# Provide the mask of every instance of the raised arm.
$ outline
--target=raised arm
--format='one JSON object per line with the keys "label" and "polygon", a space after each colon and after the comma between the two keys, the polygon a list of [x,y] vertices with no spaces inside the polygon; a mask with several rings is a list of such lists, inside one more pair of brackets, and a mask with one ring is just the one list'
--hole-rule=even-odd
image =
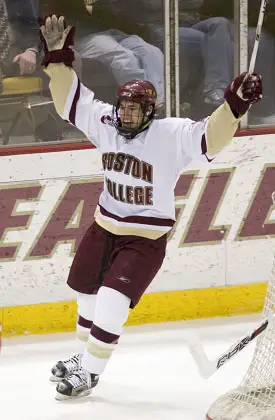
{"label": "raised arm", "polygon": [[231,141],[238,127],[239,122],[243,115],[247,112],[251,105],[262,99],[262,84],[260,75],[255,74],[241,73],[228,87],[225,92],[225,103],[218,108],[210,117],[206,132],[207,150],[208,154],[214,156],[226,147]]}
{"label": "raised arm", "polygon": [[69,99],[70,93],[75,95],[77,87],[76,79],[77,79],[76,75],[72,68],[66,66],[62,63],[54,64],[50,63],[45,69],[45,71],[51,80],[49,86],[56,110],[59,115],[64,119],[70,119],[65,111],[66,106]]}
{"label": "raised arm", "polygon": [[199,122],[188,120],[183,121],[179,131],[177,139],[180,146],[179,159],[179,165],[182,166],[182,160],[187,156],[192,159],[201,161],[206,160],[211,161],[219,153],[230,144],[236,132],[239,122],[242,117],[254,103],[258,102],[262,97],[262,84],[261,77],[256,74],[243,73],[234,80],[228,87],[225,92],[225,102],[211,114],[211,116]]}
{"label": "raised arm", "polygon": [[99,146],[100,140],[100,119],[102,115],[108,113],[112,106],[94,99],[94,93],[83,85],[78,78],[72,67],[74,59],[74,53],[72,49],[74,41],[74,27],[64,27],[64,16],[58,18],[54,15],[46,18],[45,24],[41,26],[40,32],[44,51],[44,58],[42,63],[45,67],[45,71],[51,79],[49,86],[57,113],[65,120],[69,121],[79,129],[97,146]]}

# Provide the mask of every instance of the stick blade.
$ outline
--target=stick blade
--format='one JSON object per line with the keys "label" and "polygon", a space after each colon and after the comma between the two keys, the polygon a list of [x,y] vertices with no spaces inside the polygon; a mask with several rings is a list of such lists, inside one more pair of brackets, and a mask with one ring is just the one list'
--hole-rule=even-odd
{"label": "stick blade", "polygon": [[207,358],[204,348],[202,344],[198,338],[192,337],[191,337],[187,344],[188,349],[194,360],[197,366],[199,372],[202,377],[202,378],[207,379],[215,373],[216,369],[212,362]]}

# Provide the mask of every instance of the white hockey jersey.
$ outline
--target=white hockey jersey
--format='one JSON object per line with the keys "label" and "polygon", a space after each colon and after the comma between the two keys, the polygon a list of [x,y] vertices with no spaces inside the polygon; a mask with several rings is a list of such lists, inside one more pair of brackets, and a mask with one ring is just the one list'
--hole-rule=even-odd
{"label": "white hockey jersey", "polygon": [[[116,132],[111,119],[112,106],[94,99],[94,93],[81,84],[74,72],[63,65],[49,65],[53,68],[48,72],[52,78],[50,86],[56,107],[62,118],[68,120],[83,132],[97,148],[101,154],[104,173],[104,186],[95,215],[96,222],[105,229],[117,235],[136,235],[156,239],[168,232],[173,226],[175,218],[174,189],[181,173],[194,160],[206,162],[211,160],[214,156],[207,156],[206,152],[209,140],[209,134],[215,129],[207,126],[212,123],[211,116],[197,123],[189,119],[175,118],[169,118],[153,121],[147,130],[140,133],[130,142]],[[70,71],[71,78],[64,98],[58,97],[55,88],[55,66],[63,66],[63,77],[59,76],[58,89],[65,85],[65,73]],[[230,110],[231,126],[233,121],[237,121]],[[230,140],[234,133],[229,132]],[[213,144],[211,150],[216,150]]]}

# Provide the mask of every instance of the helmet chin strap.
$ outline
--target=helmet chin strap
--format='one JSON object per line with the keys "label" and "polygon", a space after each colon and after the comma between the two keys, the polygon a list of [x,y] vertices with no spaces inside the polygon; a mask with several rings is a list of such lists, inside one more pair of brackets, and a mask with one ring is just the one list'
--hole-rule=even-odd
{"label": "helmet chin strap", "polygon": [[119,128],[117,128],[118,133],[126,138],[131,140],[139,134],[147,129],[152,121],[152,119],[147,119],[147,121],[146,122],[142,122],[139,126],[134,129],[124,128],[123,128],[122,124]]}

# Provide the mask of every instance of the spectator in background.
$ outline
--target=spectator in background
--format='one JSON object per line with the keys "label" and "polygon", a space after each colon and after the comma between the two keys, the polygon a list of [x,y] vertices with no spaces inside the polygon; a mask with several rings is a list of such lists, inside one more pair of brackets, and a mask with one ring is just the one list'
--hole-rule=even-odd
{"label": "spectator in background", "polygon": [[[179,33],[180,55],[180,84],[182,100],[188,98],[197,98],[196,106],[202,105],[199,117],[209,113],[209,106],[216,108],[223,102],[224,91],[234,76],[234,23],[231,16],[225,17],[215,16],[211,17],[211,11],[216,2],[222,9],[220,0],[210,0],[209,8],[207,9],[208,0],[179,0]],[[274,36],[264,29],[261,37],[255,71],[263,76],[265,89],[263,100],[253,108],[250,114],[253,118],[253,123],[264,123],[275,122],[274,114],[275,106],[273,83],[274,56],[275,52],[274,43]],[[156,18],[156,23],[151,22],[150,26],[157,45],[162,46],[164,38],[164,28]],[[155,11],[157,17],[162,5],[156,0],[137,0],[141,3],[139,10]],[[256,26],[261,0],[252,0],[249,4],[249,11],[252,15],[252,5],[254,10],[254,22]],[[248,33],[249,56],[252,51],[255,35],[255,27],[251,26],[251,18]],[[272,6],[274,12],[275,0],[270,1],[267,14],[272,14]],[[270,19],[270,28],[275,23]],[[151,11],[147,16],[154,17]],[[231,9],[233,10],[233,1],[231,1]],[[202,91],[202,95],[198,91]]]}
{"label": "spectator in background", "polygon": [[[180,53],[180,87],[183,99],[187,91],[197,88],[199,82],[203,79],[203,101],[215,107],[223,101],[223,92],[231,79],[229,75],[229,62],[230,56],[227,50],[232,38],[231,28],[228,20],[223,18],[204,19],[198,12],[205,0],[180,0],[180,26],[179,31]],[[131,7],[128,0],[97,0],[94,6],[93,14],[95,21],[104,19],[107,24],[111,25],[115,22],[117,27],[125,33],[134,33],[140,35],[149,43],[155,45],[164,52],[164,26],[163,5],[160,0],[131,0]],[[156,68],[155,64],[159,63],[155,55],[150,54],[152,59],[149,61],[151,72]],[[156,85],[154,79],[150,80]]]}
{"label": "spectator in background", "polygon": [[58,10],[59,14],[65,13],[68,24],[72,23],[76,24],[76,34],[75,49],[82,59],[98,62],[105,66],[107,70],[111,72],[118,86],[120,86],[133,79],[149,80],[155,86],[158,96],[158,106],[162,105],[164,101],[164,56],[160,49],[144,40],[140,28],[124,14],[125,7],[132,9],[130,13],[134,14],[137,10],[132,8],[136,6],[127,0],[79,0],[70,1],[70,4],[62,0],[52,1],[50,8],[53,10]]}
{"label": "spectator in background", "polygon": [[[202,59],[202,64],[203,74],[201,74],[202,84],[203,101],[207,104],[217,107],[223,103],[224,92],[229,83],[232,78],[231,68],[234,62],[231,52],[231,45],[233,45],[233,40],[232,27],[228,19],[221,17],[217,17],[204,19],[195,12],[193,16],[189,13],[185,14],[181,14],[179,33],[181,46],[183,55],[187,49],[200,51]],[[184,0],[184,7],[186,7],[186,3],[194,3],[198,4],[198,0]],[[204,2],[199,0],[201,4]]]}
{"label": "spectator in background", "polygon": [[[213,86],[216,80],[217,86],[220,91],[217,96],[217,107],[223,100],[223,95],[224,87],[226,87],[234,76],[234,41],[233,0],[222,6],[220,0],[204,0],[201,10],[203,14],[215,15],[221,13],[226,14],[227,18],[213,17],[201,21],[192,27],[204,32],[203,48],[204,60],[212,70],[205,73],[205,86]],[[263,100],[252,109],[250,113],[250,123],[255,124],[275,124],[275,102],[274,77],[275,47],[274,18],[275,0],[269,1],[261,36],[255,69],[257,73],[262,75],[264,82]],[[255,38],[257,21],[260,8],[261,0],[249,0],[248,7],[249,20],[248,37],[248,54],[250,60]],[[186,0],[181,5],[182,11],[185,8]],[[211,45],[211,49],[207,47]]]}
{"label": "spectator in background", "polygon": [[[0,94],[2,90],[1,82],[3,78],[7,77],[26,76],[32,75],[39,68],[40,54],[41,50],[39,32],[42,19],[40,12],[40,7],[39,0],[0,0]],[[62,138],[61,130],[66,126],[60,118],[60,124],[57,124],[59,117],[53,118],[55,110],[49,113],[49,107],[43,107],[36,122],[35,135],[36,140],[43,141],[55,141]],[[9,126],[1,122],[0,130],[3,132],[9,130]],[[80,73],[80,62],[78,59],[74,66],[77,73]],[[44,74],[40,72],[39,77],[44,78]],[[23,126],[20,126],[20,132],[24,132]],[[11,108],[10,112],[15,112]]]}
{"label": "spectator in background", "polygon": [[0,0],[0,15],[1,19],[0,30],[0,41],[1,45],[0,60],[0,66],[3,74],[10,76],[19,74],[24,75],[33,73],[36,69],[37,63],[37,57],[40,51],[39,30],[39,11],[38,0]]}
{"label": "spectator in background", "polygon": [[[134,34],[128,35],[116,28],[112,28],[101,32],[85,35],[80,38],[76,36],[76,49],[82,58],[97,61],[107,66],[111,71],[116,81],[119,86],[124,85],[127,81],[135,79],[150,81],[156,88],[158,96],[158,104],[164,103],[164,56],[160,49],[146,42],[139,36]],[[98,0],[94,7],[90,4],[94,0],[85,0],[87,10],[93,19],[92,12],[105,0]]]}
{"label": "spectator in background", "polygon": [[[231,57],[230,53],[232,40],[232,29],[229,20],[222,17],[206,18],[200,15],[199,10],[202,6],[205,0],[179,0],[179,38],[180,60],[180,75],[181,91],[183,95],[190,89],[195,88],[201,81],[204,102],[215,107],[220,105],[223,101],[223,97],[224,91],[232,78],[231,71]],[[156,37],[156,41],[159,46],[163,43],[164,31],[163,26],[152,24],[151,27]],[[155,9],[161,5],[155,0],[148,0],[148,4]]]}

